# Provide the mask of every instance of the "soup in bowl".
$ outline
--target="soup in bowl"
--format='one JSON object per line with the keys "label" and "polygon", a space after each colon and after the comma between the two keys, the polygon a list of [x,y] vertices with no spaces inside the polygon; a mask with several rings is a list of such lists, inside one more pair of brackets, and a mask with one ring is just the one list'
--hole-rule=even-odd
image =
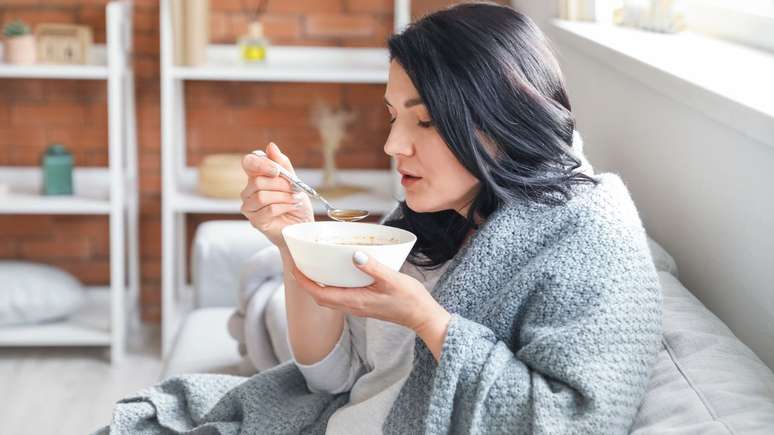
{"label": "soup in bowl", "polygon": [[282,234],[291,255],[299,270],[312,280],[325,285],[343,287],[360,287],[372,284],[374,279],[357,268],[353,263],[352,257],[355,251],[362,251],[386,266],[396,271],[400,269],[417,239],[413,232],[378,224],[329,221],[322,221],[289,225],[282,229]]}

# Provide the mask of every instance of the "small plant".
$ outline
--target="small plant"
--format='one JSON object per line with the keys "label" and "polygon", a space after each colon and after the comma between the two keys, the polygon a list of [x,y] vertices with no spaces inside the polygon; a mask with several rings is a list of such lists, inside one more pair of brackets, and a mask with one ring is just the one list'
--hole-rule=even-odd
{"label": "small plant", "polygon": [[20,20],[16,20],[6,24],[3,29],[3,35],[7,38],[12,38],[17,37],[24,36],[31,33],[30,27]]}

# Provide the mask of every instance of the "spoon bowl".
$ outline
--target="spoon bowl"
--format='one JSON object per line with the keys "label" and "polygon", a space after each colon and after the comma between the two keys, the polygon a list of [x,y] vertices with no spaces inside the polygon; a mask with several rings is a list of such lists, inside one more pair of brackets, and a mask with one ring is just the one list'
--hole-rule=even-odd
{"label": "spoon bowl", "polygon": [[363,219],[367,217],[370,213],[365,210],[353,209],[328,209],[327,214],[331,219],[342,222],[355,222]]}
{"label": "spoon bowl", "polygon": [[[325,205],[327,214],[332,219],[341,222],[355,222],[364,219],[370,214],[367,210],[353,209],[339,209],[335,208],[324,198],[310,186],[278,164],[275,164],[278,170],[278,174],[290,182],[290,183],[299,188],[311,196],[317,198]],[[261,150],[256,150],[251,153],[257,156],[268,158],[267,154]]]}

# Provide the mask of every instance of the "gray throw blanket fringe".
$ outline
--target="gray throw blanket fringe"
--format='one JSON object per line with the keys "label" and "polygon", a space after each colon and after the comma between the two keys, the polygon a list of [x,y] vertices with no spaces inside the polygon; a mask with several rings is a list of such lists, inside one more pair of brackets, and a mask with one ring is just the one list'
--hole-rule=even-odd
{"label": "gray throw blanket fringe", "polygon": [[[561,434],[566,433],[612,434],[627,433],[645,392],[661,334],[661,292],[640,219],[623,182],[615,174],[602,174],[598,186],[577,186],[574,198],[562,206],[511,203],[496,210],[461,248],[435,287],[433,295],[452,315],[439,364],[420,339],[416,339],[414,367],[389,413],[383,429],[388,434],[513,433]],[[301,373],[290,362],[248,378],[210,374],[175,376],[117,403],[111,425],[96,432],[102,434],[323,434],[330,414],[348,402],[348,395],[311,394]]]}

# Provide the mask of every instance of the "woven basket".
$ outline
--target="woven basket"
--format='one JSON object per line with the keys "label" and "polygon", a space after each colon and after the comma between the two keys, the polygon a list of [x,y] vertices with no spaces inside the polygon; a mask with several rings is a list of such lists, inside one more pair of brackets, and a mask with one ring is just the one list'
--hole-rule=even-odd
{"label": "woven basket", "polygon": [[247,177],[242,168],[242,163],[243,155],[237,154],[214,154],[205,157],[199,166],[198,190],[200,194],[211,197],[229,199],[240,198],[240,195],[245,186],[247,181]]}

